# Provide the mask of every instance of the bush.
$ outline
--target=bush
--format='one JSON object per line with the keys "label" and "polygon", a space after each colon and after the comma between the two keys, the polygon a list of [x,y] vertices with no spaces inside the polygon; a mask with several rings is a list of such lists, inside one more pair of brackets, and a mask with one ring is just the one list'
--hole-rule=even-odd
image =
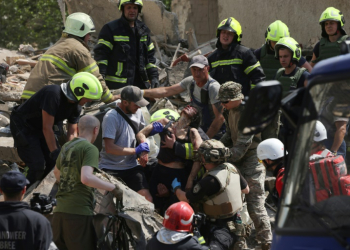
{"label": "bush", "polygon": [[30,0],[7,0],[1,1],[0,7],[2,15],[0,18],[0,47],[4,47],[10,49],[18,49],[20,44],[31,44],[40,48],[46,47],[50,45],[50,43],[55,43],[60,38],[63,24],[62,19],[57,0],[38,0],[34,1]]}

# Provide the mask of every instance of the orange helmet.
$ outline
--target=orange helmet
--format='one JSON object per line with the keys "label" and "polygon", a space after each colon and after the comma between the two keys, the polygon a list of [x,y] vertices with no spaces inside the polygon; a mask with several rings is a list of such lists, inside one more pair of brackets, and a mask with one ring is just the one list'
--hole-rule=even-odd
{"label": "orange helmet", "polygon": [[173,231],[182,232],[191,232],[192,230],[192,224],[194,213],[194,212],[192,208],[188,203],[184,202],[181,201],[174,204],[169,207],[166,211],[164,216],[163,225],[166,228]]}

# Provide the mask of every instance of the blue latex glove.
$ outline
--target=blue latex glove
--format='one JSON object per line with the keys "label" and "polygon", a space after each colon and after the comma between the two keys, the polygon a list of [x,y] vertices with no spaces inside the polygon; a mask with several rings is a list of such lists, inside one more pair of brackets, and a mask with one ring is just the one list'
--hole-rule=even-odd
{"label": "blue latex glove", "polygon": [[148,144],[145,142],[144,142],[140,144],[135,148],[136,154],[137,155],[139,155],[143,152],[150,152]]}
{"label": "blue latex glove", "polygon": [[172,188],[175,193],[175,189],[177,188],[181,188],[181,183],[176,179],[178,178],[175,178],[172,183]]}
{"label": "blue latex glove", "polygon": [[153,127],[153,128],[149,135],[152,136],[155,134],[161,133],[163,130],[163,124],[162,124],[159,122],[154,122],[152,123]]}

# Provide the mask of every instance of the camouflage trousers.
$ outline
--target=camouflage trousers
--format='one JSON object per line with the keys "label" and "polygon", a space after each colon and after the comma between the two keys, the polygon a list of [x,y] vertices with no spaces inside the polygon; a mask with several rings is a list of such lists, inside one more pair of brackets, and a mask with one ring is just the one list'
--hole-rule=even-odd
{"label": "camouflage trousers", "polygon": [[233,164],[238,168],[242,175],[246,180],[250,189],[249,194],[245,195],[246,199],[248,212],[254,224],[256,231],[256,239],[264,243],[271,243],[272,239],[272,235],[270,221],[265,206],[265,195],[264,184],[266,173],[265,167],[257,162],[256,150],[251,150],[255,152],[249,157],[245,157],[238,163]]}

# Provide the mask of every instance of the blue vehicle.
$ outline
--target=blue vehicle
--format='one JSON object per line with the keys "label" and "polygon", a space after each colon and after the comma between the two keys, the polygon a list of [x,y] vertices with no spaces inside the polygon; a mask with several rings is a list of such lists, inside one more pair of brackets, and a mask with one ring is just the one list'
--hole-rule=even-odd
{"label": "blue vehicle", "polygon": [[[316,121],[321,120],[334,124],[334,117],[350,118],[350,53],[322,61],[315,66],[309,79],[307,87],[295,90],[281,101],[282,89],[278,81],[269,81],[260,83],[251,91],[249,99],[246,103],[246,115],[239,126],[245,134],[260,133],[273,119],[278,110],[282,110],[282,114],[287,122],[284,144],[288,151],[285,164],[286,168],[285,181],[280,203],[277,212],[272,246],[271,250],[333,250],[350,249],[350,196],[342,195],[336,196],[332,195],[327,199],[317,202],[311,190],[310,181],[306,181],[310,176],[309,163],[310,151],[314,135]],[[326,106],[332,115],[325,116],[325,104],[331,100],[333,105]],[[310,191],[309,195],[305,195],[305,190]]]}

